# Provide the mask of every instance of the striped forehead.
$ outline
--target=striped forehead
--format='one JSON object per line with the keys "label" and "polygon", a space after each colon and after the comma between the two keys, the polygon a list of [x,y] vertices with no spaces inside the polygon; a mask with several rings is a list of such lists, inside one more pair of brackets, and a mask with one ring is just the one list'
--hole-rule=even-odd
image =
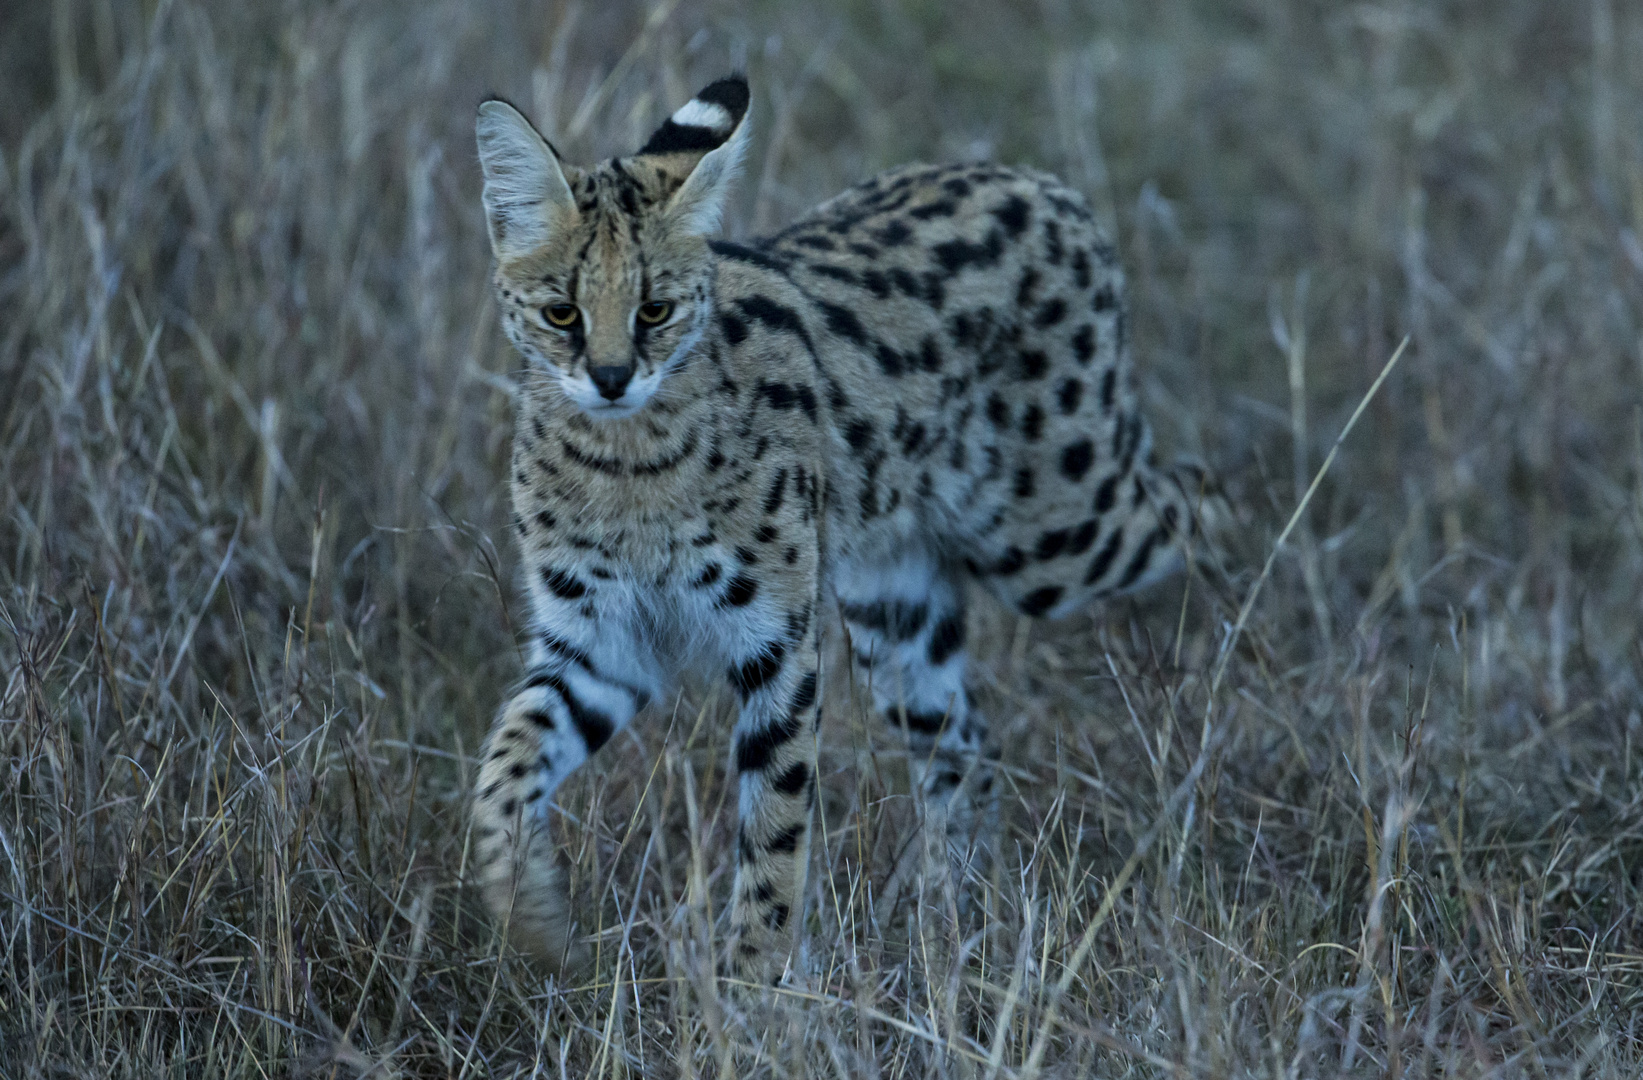
{"label": "striped forehead", "polygon": [[608,218],[623,218],[623,228],[631,230],[639,226],[661,206],[682,181],[664,172],[641,158],[618,158],[603,162],[586,172],[575,189],[578,209],[584,217],[598,220],[601,226],[608,226]]}

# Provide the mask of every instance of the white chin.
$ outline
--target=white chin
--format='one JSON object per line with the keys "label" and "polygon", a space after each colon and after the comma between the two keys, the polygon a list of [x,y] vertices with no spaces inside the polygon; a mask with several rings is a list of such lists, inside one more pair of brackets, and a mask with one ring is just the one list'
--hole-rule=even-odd
{"label": "white chin", "polygon": [[625,394],[621,399],[611,400],[600,398],[596,404],[581,401],[577,402],[586,415],[597,420],[616,419],[628,417],[639,411],[642,403],[634,403],[632,394]]}

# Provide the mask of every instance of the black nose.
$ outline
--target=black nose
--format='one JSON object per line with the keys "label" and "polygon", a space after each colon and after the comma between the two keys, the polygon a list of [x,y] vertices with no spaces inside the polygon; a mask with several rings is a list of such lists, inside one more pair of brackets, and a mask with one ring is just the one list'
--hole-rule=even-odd
{"label": "black nose", "polygon": [[630,366],[597,366],[590,369],[590,376],[602,397],[613,401],[621,397],[635,370]]}

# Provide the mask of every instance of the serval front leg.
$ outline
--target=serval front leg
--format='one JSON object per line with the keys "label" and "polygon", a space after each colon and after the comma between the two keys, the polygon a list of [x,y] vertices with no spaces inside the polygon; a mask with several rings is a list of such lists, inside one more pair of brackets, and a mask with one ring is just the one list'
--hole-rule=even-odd
{"label": "serval front leg", "polygon": [[473,807],[477,874],[488,905],[513,945],[559,973],[581,968],[587,956],[573,936],[573,917],[562,864],[547,827],[551,797],[560,784],[622,729],[660,686],[653,672],[646,670],[636,637],[616,618],[599,618],[593,605],[556,604],[538,597],[539,624],[531,639],[531,663],[522,687],[503,707],[484,746]]}
{"label": "serval front leg", "polygon": [[773,605],[764,618],[752,618],[737,636],[745,645],[733,658],[727,673],[741,704],[732,744],[739,785],[737,860],[731,915],[729,969],[735,978],[760,983],[780,975],[802,907],[816,789],[815,738],[819,708],[814,581],[790,585],[792,602]]}

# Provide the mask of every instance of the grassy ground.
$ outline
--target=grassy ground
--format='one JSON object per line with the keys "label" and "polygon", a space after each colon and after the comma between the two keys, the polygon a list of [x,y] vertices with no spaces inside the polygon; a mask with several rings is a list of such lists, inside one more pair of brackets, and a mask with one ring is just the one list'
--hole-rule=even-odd
{"label": "grassy ground", "polygon": [[[4,1077],[685,1077],[1635,1077],[1643,1065],[1643,216],[1643,10],[1621,0],[1327,3],[1322,0],[744,3],[312,2],[0,2],[0,1071]],[[1221,574],[1204,574],[1048,627],[981,610],[976,680],[1009,766],[1001,859],[964,894],[879,900],[908,820],[894,752],[837,692],[822,742],[824,835],[812,868],[803,985],[745,1012],[710,977],[730,871],[726,712],[707,686],[655,711],[562,792],[560,830],[600,953],[591,983],[558,988],[499,950],[464,872],[469,759],[518,664],[503,476],[515,360],[493,323],[470,121],[490,89],[521,102],[573,158],[627,150],[698,85],[734,67],[751,74],[758,136],[731,233],[757,232],[878,168],[910,160],[991,157],[1054,168],[1087,190],[1113,225],[1130,275],[1138,356],[1161,442],[1214,462],[1246,518]],[[1334,461],[1214,680],[1237,610],[1344,421],[1405,334],[1409,350]]]}

